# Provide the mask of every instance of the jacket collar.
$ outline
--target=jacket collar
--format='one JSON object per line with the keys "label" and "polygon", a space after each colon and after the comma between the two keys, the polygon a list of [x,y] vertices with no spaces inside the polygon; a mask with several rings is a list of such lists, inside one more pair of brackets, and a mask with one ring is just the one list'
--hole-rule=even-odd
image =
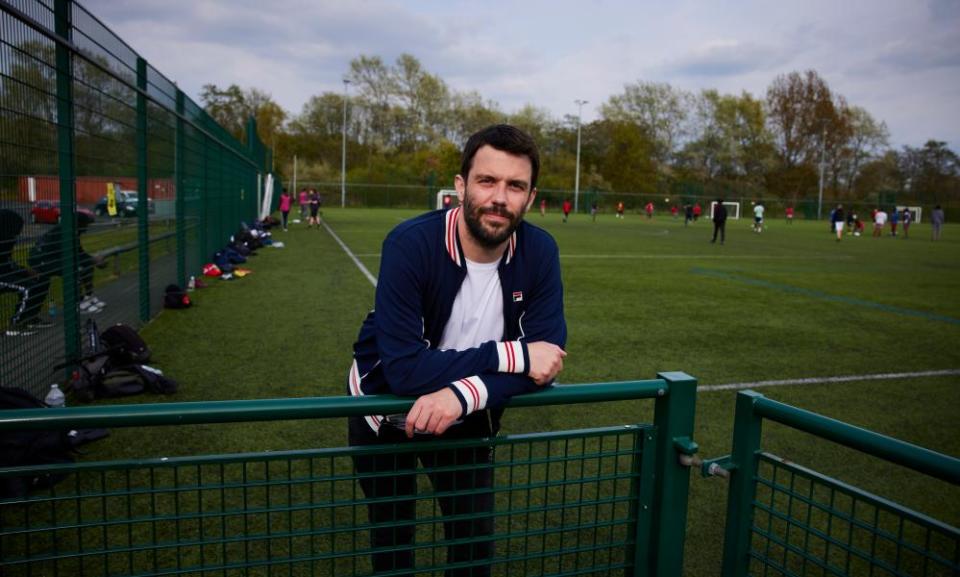
{"label": "jacket collar", "polygon": [[[457,207],[448,210],[444,216],[445,222],[444,236],[445,242],[445,249],[448,255],[455,264],[459,267],[465,267],[465,258],[463,254],[458,232],[458,220],[462,211],[462,207]],[[513,259],[516,248],[517,231],[514,231],[509,238],[503,264],[509,264]]]}

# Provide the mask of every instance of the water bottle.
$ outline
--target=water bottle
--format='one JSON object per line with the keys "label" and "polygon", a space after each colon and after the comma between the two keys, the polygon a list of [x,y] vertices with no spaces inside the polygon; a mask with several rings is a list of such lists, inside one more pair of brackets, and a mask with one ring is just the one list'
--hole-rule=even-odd
{"label": "water bottle", "polygon": [[45,403],[51,408],[61,408],[65,407],[65,396],[56,383],[51,385],[50,389],[45,398]]}
{"label": "water bottle", "polygon": [[188,281],[187,290],[190,291],[194,291],[196,287],[196,280],[195,276],[191,275]]}
{"label": "water bottle", "polygon": [[55,321],[58,312],[55,300],[51,298],[49,302],[48,309],[48,313],[51,321]]}

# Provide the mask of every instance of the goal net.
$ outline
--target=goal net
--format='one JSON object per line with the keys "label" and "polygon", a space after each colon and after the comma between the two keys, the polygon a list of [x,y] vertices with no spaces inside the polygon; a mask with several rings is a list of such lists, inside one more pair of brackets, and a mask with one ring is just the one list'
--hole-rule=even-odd
{"label": "goal net", "polygon": [[455,207],[459,204],[456,191],[448,189],[437,191],[436,202],[436,208],[439,209]]}
{"label": "goal net", "polygon": [[902,205],[900,206],[896,206],[896,210],[902,214],[904,209],[911,211],[912,220],[911,218],[912,223],[921,223],[922,206],[912,206]]}
{"label": "goal net", "polygon": [[[726,208],[728,219],[740,219],[740,202],[723,202],[723,204]],[[709,216],[710,220],[712,220],[717,202],[713,200],[710,205]]]}

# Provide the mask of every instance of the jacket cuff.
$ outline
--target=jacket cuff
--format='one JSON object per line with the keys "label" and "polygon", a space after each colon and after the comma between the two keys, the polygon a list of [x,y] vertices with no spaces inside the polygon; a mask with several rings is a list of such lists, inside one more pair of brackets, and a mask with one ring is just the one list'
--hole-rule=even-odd
{"label": "jacket cuff", "polygon": [[526,344],[521,341],[496,342],[497,347],[498,361],[498,372],[507,373],[511,373],[526,374],[529,363],[529,357]]}
{"label": "jacket cuff", "polygon": [[464,417],[476,411],[486,408],[488,397],[488,392],[485,383],[477,376],[472,376],[452,382],[449,386],[453,391],[460,402],[463,411],[461,417]]}

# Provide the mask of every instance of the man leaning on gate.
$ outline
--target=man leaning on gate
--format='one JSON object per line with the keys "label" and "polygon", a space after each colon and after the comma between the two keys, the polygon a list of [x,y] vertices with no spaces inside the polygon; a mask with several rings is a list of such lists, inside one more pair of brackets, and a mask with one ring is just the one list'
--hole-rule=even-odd
{"label": "man leaning on gate", "polygon": [[[461,207],[424,214],[394,227],[383,243],[374,310],[365,319],[355,345],[348,380],[349,393],[356,396],[384,393],[418,397],[406,415],[371,415],[349,419],[349,439],[352,446],[399,443],[418,443],[438,437],[445,439],[481,438],[496,435],[507,399],[548,386],[562,369],[566,336],[558,246],[547,232],[522,220],[534,202],[539,168],[539,150],[530,136],[515,127],[495,124],[469,137],[454,184]],[[428,444],[423,451],[353,458],[368,503],[373,548],[390,550],[372,554],[375,572],[412,570],[417,460],[426,468],[435,493],[456,495],[437,498],[444,517],[457,516],[444,522],[445,539],[465,541],[448,547],[447,562],[463,566],[448,570],[447,575],[489,575],[493,552],[492,447],[433,451]],[[456,464],[460,470],[445,473],[432,470]]]}

